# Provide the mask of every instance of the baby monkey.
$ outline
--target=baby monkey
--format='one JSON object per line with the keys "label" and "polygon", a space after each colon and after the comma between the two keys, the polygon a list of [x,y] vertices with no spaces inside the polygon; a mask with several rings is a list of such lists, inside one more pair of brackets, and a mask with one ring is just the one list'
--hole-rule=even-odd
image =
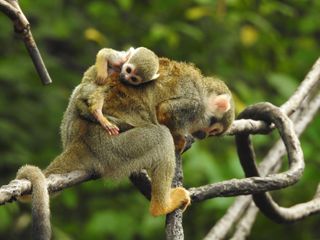
{"label": "baby monkey", "polygon": [[91,85],[91,88],[86,88],[81,98],[87,102],[89,111],[100,124],[104,128],[105,128],[110,135],[115,135],[119,134],[119,128],[113,124],[103,115],[102,111],[104,100],[104,94],[105,90],[104,86],[108,86],[108,77],[115,73],[120,73],[120,81],[126,84],[136,86],[157,79],[159,76],[158,72],[159,68],[159,61],[157,55],[152,51],[144,47],[132,48],[126,51],[119,51],[109,48],[104,48],[99,51],[96,57],[96,63],[95,63],[97,74],[94,85]]}

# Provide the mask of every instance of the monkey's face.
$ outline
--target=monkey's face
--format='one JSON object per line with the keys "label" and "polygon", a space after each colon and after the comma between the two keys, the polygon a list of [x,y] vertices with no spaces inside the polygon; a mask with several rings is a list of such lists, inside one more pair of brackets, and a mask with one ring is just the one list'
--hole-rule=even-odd
{"label": "monkey's face", "polygon": [[203,121],[203,126],[200,127],[200,129],[192,133],[192,136],[196,138],[201,139],[205,138],[209,136],[216,136],[220,135],[226,131],[230,125],[234,117],[233,115],[232,100],[230,94],[225,94],[217,95],[211,93],[206,102],[205,103],[206,107],[206,111],[205,118]]}
{"label": "monkey's face", "polygon": [[143,78],[139,75],[136,67],[135,66],[135,65],[129,63],[125,63],[122,67],[120,75],[120,78],[119,78],[121,82],[132,85],[139,85],[144,82]]}

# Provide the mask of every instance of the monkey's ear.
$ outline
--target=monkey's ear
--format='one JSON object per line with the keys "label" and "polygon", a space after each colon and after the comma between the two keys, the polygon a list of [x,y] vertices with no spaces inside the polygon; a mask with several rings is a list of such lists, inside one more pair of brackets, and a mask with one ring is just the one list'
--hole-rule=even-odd
{"label": "monkey's ear", "polygon": [[152,80],[156,80],[160,75],[161,74],[157,73],[153,75],[151,79]]}
{"label": "monkey's ear", "polygon": [[133,53],[135,49],[136,48],[131,47],[125,52],[127,53],[125,57],[126,61],[128,60]]}
{"label": "monkey's ear", "polygon": [[223,94],[219,95],[212,95],[209,97],[208,108],[209,106],[209,111],[213,113],[214,114],[223,114],[228,111],[231,107],[231,102],[230,104],[231,98],[232,97],[228,94]]}

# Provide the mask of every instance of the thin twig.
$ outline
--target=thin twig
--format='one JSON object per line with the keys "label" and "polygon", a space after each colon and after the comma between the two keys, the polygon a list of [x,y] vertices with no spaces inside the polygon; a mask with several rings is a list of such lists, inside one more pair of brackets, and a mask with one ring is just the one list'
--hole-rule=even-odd
{"label": "thin twig", "polygon": [[25,45],[34,65],[41,80],[44,85],[49,85],[52,81],[47,70],[32,34],[29,23],[27,19],[23,13],[19,5],[18,1],[14,0],[10,0],[4,1],[5,0],[0,0],[0,10],[9,17],[12,21],[14,25],[15,32],[20,35]]}

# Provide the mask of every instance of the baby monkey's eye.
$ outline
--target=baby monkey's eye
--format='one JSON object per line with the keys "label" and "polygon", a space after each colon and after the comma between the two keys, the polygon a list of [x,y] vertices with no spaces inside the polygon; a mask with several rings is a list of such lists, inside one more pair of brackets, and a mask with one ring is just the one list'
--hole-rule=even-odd
{"label": "baby monkey's eye", "polygon": [[130,74],[132,70],[130,67],[127,67],[126,70],[126,72]]}
{"label": "baby monkey's eye", "polygon": [[139,80],[135,77],[131,77],[132,82],[137,82]]}

